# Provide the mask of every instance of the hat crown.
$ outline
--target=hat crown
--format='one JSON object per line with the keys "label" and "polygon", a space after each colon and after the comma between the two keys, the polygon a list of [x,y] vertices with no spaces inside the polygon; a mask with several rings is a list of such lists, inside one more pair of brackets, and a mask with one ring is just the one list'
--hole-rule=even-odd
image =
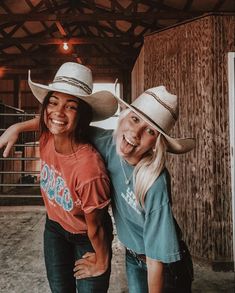
{"label": "hat crown", "polygon": [[93,87],[93,83],[92,74],[90,69],[80,64],[72,62],[66,62],[59,68],[55,76],[53,82],[49,85],[59,90],[67,90],[73,92],[74,94],[89,95],[92,93]]}
{"label": "hat crown", "polygon": [[160,86],[152,88],[147,90],[136,99],[131,105],[140,111],[146,118],[159,127],[167,134],[171,130],[178,118],[178,99],[176,95],[170,93],[166,90],[165,86]]}

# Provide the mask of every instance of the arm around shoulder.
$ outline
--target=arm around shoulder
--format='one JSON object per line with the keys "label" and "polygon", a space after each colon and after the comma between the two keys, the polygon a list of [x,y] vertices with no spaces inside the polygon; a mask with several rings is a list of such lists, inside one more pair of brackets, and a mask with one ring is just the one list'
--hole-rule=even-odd
{"label": "arm around shoulder", "polygon": [[3,152],[3,157],[7,157],[9,154],[10,150],[12,147],[16,142],[20,133],[26,131],[35,131],[39,129],[39,118],[35,118],[27,121],[17,123],[12,125],[6,129],[4,133],[0,136],[0,148],[3,148],[5,145],[5,149]]}

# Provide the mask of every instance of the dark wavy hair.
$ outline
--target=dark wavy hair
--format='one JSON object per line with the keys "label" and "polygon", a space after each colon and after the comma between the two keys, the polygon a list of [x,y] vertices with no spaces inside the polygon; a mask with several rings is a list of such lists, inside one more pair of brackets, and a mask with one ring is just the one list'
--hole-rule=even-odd
{"label": "dark wavy hair", "polygon": [[[88,136],[89,130],[89,125],[92,120],[92,110],[91,106],[84,101],[78,98],[79,103],[78,104],[77,115],[75,123],[76,123],[73,133],[71,135],[71,140],[73,139],[76,143],[85,142],[89,142]],[[49,130],[46,125],[44,121],[44,115],[47,109],[49,102],[50,97],[52,96],[54,92],[50,91],[45,97],[41,107],[40,116],[40,123],[39,121],[40,129],[40,136],[44,133],[48,133],[49,135]]]}

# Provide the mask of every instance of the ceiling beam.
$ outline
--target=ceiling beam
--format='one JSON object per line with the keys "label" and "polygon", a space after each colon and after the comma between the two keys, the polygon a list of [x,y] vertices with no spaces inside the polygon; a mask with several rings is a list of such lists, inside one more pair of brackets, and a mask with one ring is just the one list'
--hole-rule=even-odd
{"label": "ceiling beam", "polygon": [[3,53],[5,54],[0,54],[0,59],[6,60],[9,59],[19,58],[23,58],[48,59],[66,59],[77,58],[80,54],[82,57],[89,58],[98,58],[96,59],[103,58],[107,58],[107,59],[120,57],[118,58],[133,59],[138,53],[138,51],[132,51],[131,55],[125,52],[118,53],[108,52],[81,52],[81,54],[71,53],[73,54],[47,53],[48,54],[33,52],[27,52],[16,54],[11,54]]}
{"label": "ceiling beam", "polygon": [[[8,66],[6,65],[0,68],[5,72],[13,73],[18,72],[22,72],[27,73],[28,71],[28,69],[30,69],[34,72],[35,71],[49,70],[48,71],[58,70],[58,65],[51,65],[47,64],[43,65],[30,65],[24,64],[26,65],[10,65]],[[89,63],[85,64],[84,65],[92,69],[92,68],[102,70],[108,69],[107,70],[113,69],[118,70],[125,69],[129,69],[130,67],[131,66],[126,63],[120,64],[121,65],[107,64],[95,64],[87,62]]]}
{"label": "ceiling beam", "polygon": [[113,43],[116,42],[119,44],[125,42],[142,42],[143,38],[138,36],[136,37],[125,36],[117,37],[97,37],[94,36],[90,37],[82,37],[62,38],[53,38],[33,37],[13,38],[5,37],[1,37],[0,40],[1,47],[5,47],[10,45],[21,44],[31,44],[44,45],[42,44],[51,45],[61,45],[63,44],[65,40],[70,44],[79,45],[88,44],[105,43],[103,42],[109,43],[109,42]]}
{"label": "ceiling beam", "polygon": [[173,11],[146,12],[136,12],[138,13],[127,12],[117,13],[119,12],[111,13],[113,12],[101,13],[90,13],[82,14],[78,13],[56,14],[38,13],[22,14],[18,13],[10,14],[12,13],[4,14],[0,14],[0,23],[5,22],[11,22],[11,23],[15,22],[38,21],[54,21],[52,22],[61,21],[91,22],[104,21],[112,21],[123,20],[132,22],[139,20],[144,21],[142,20],[164,19],[185,19],[195,17],[207,12],[197,11],[190,12],[186,11],[177,11],[171,10]]}

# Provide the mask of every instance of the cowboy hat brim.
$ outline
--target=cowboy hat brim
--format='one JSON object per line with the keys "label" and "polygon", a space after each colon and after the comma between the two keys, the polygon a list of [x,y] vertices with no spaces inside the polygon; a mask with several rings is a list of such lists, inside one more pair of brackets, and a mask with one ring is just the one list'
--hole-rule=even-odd
{"label": "cowboy hat brim", "polygon": [[130,109],[132,111],[138,116],[152,127],[162,134],[165,138],[167,142],[167,151],[171,153],[178,154],[182,154],[188,152],[194,148],[195,146],[195,139],[193,138],[173,138],[166,134],[158,125],[153,122],[146,116],[137,109],[139,108],[134,107],[126,102],[120,98],[116,97],[119,103]]}
{"label": "cowboy hat brim", "polygon": [[94,93],[89,95],[75,94],[69,91],[68,91],[54,87],[53,84],[47,86],[38,83],[32,82],[30,75],[30,71],[29,69],[28,79],[28,83],[33,94],[37,98],[40,103],[43,103],[43,101],[48,92],[52,91],[55,92],[59,92],[71,95],[83,100],[91,106],[93,114],[93,118],[92,121],[98,121],[106,119],[112,116],[116,113],[118,106],[117,97],[110,92],[105,90]]}

